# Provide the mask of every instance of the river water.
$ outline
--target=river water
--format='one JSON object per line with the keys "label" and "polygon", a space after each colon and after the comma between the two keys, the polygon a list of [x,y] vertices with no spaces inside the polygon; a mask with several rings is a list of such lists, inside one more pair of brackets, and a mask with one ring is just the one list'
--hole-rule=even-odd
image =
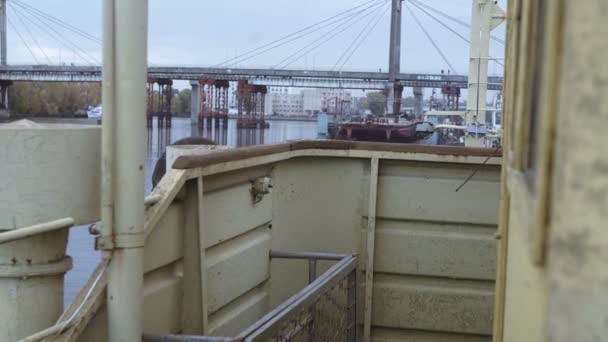
{"label": "river water", "polygon": [[[145,183],[146,193],[151,192],[151,176],[155,163],[168,145],[180,139],[191,136],[202,136],[212,140],[218,144],[236,147],[284,142],[288,140],[313,139],[317,138],[317,122],[303,121],[270,121],[270,128],[265,130],[251,129],[236,130],[236,120],[229,120],[228,129],[201,129],[191,126],[190,119],[182,118],[174,118],[170,129],[159,129],[155,126],[147,130],[146,139],[146,150]],[[94,250],[94,237],[89,234],[86,226],[71,228],[68,246],[68,253],[73,259],[73,269],[66,274],[65,282],[64,305],[69,305],[80,289],[86,282],[100,260],[100,253]],[[52,119],[37,119],[36,122],[95,124],[95,120],[85,119],[70,120]]]}

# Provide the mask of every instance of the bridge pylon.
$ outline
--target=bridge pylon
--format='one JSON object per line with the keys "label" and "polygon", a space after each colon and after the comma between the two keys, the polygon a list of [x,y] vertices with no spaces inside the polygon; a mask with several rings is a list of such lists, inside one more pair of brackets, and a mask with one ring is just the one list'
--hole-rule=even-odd
{"label": "bridge pylon", "polygon": [[211,127],[213,124],[217,129],[221,126],[227,129],[228,123],[229,90],[230,84],[228,80],[201,79],[199,82],[199,111],[198,115],[199,119],[198,123],[200,127]]}

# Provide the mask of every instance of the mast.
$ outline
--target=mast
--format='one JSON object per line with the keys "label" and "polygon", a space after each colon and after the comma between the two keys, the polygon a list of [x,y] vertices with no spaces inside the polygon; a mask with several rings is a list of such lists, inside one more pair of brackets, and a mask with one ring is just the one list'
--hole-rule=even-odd
{"label": "mast", "polygon": [[467,109],[465,117],[468,132],[465,142],[465,146],[483,146],[486,127],[486,114],[488,110],[486,105],[488,74],[490,32],[503,22],[505,18],[505,12],[498,6],[494,0],[472,0],[472,26],[471,30],[470,59],[468,79],[468,90]]}
{"label": "mast", "polygon": [[108,316],[108,336],[110,341],[140,341],[142,337],[144,234],[144,179],[145,131],[143,118],[146,112],[147,49],[148,0],[103,0],[103,89],[102,180],[102,232],[104,257],[109,259],[107,300]]}

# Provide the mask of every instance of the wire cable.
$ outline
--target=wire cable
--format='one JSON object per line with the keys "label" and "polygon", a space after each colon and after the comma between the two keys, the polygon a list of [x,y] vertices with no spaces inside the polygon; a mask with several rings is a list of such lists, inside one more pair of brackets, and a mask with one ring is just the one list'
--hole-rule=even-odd
{"label": "wire cable", "polygon": [[[339,58],[336,62],[332,68],[332,70],[336,69],[336,68],[343,60],[347,55],[349,52],[355,45],[364,33],[369,32],[369,30],[371,26],[376,20],[378,16],[374,17],[372,17],[359,33]],[[383,13],[383,8],[387,5],[386,4],[377,9],[377,13],[381,13],[380,14],[381,17]]]}
{"label": "wire cable", "polygon": [[423,32],[432,44],[436,50],[452,72],[453,74],[457,75],[457,73],[454,68],[449,61],[438,45],[433,39],[429,33],[419,20],[415,14],[409,7],[405,6],[405,7],[413,18],[419,27]]}
{"label": "wire cable", "polygon": [[[470,29],[471,29],[471,25],[465,22],[447,14],[428,5],[417,0],[409,0],[407,1],[413,4],[418,5],[446,18],[459,24]],[[505,41],[503,39],[499,38],[494,35],[490,34],[491,39],[504,45]]]}
{"label": "wire cable", "polygon": [[412,5],[413,5],[428,16],[437,22],[445,28],[456,35],[463,40],[469,44],[470,44],[470,40],[465,37],[450,27],[439,19],[433,15],[416,3],[412,1],[410,1]]}
{"label": "wire cable", "polygon": [[[352,13],[346,17],[345,15],[351,12],[366,5],[371,4],[371,5],[355,13],[354,16],[369,9],[379,5],[381,0],[371,0],[326,19],[292,33],[244,53],[240,55],[213,66],[214,67],[220,67],[227,64],[237,64],[284,45],[295,40],[311,34],[334,24],[352,17]],[[314,28],[319,25],[323,25],[316,28]],[[308,31],[313,28],[315,30]]]}
{"label": "wire cable", "polygon": [[[89,54],[77,45],[70,41],[71,40],[66,39],[64,35],[52,26],[50,25],[40,17],[29,11],[23,12],[30,16],[23,16],[38,27],[45,32],[54,39],[61,45],[72,51],[72,52],[86,63],[93,66],[100,63],[97,59]],[[32,20],[35,19],[36,21]]]}
{"label": "wire cable", "polygon": [[60,19],[42,11],[30,5],[19,0],[11,0],[9,1],[24,9],[32,12],[58,25],[63,27],[63,28],[81,36],[82,37],[87,39],[98,44],[101,44],[101,39],[90,34]]}
{"label": "wire cable", "polygon": [[26,40],[23,37],[19,31],[9,18],[8,19],[7,17],[9,26],[16,32],[18,36],[24,44],[29,51],[36,63],[37,64],[39,64],[38,59],[31,48],[30,47]]}
{"label": "wire cable", "polygon": [[40,51],[44,56],[49,63],[49,64],[53,64],[51,60],[47,54],[33,34],[24,20],[22,16],[16,9],[11,6],[13,10],[13,12],[17,17],[31,38],[37,46]]}
{"label": "wire cable", "polygon": [[[313,41],[293,53],[281,61],[272,68],[276,69],[285,68],[290,65],[299,60],[308,54],[335,37],[348,29],[365,18],[376,12],[370,11],[357,18],[358,15],[352,17],[337,28],[342,28],[341,30],[335,31],[329,36],[326,35],[332,31],[327,32],[322,35],[318,37]],[[306,53],[299,54],[309,48],[310,48]],[[325,37],[327,38],[320,42],[318,41]],[[298,56],[296,55],[301,54]]]}
{"label": "wire cable", "polygon": [[[445,28],[456,35],[464,41],[469,44],[471,43],[470,40],[463,36],[448,25],[427,11],[422,7],[416,3],[412,1],[410,1],[410,3],[428,16],[437,22]],[[504,64],[494,58],[490,57],[492,61],[496,63],[502,67],[504,67]]]}
{"label": "wire cable", "polygon": [[[370,30],[368,30],[364,37],[360,40],[356,47],[353,49],[340,66],[339,71],[341,71],[349,60],[367,38],[370,34],[376,27],[379,23],[383,17],[384,12],[383,14],[382,12],[378,17],[376,21],[373,25]],[[390,7],[387,7],[387,12],[391,13],[390,12]]]}

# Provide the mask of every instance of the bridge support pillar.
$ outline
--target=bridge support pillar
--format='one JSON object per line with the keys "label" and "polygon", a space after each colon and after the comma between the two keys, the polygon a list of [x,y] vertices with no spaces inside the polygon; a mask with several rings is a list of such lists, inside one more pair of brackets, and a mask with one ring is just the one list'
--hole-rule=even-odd
{"label": "bridge support pillar", "polygon": [[191,88],[191,121],[191,125],[194,125],[193,126],[198,124],[198,115],[200,108],[199,109],[200,101],[200,87],[198,82],[192,81],[190,82]]}
{"label": "bridge support pillar", "polygon": [[414,113],[416,117],[417,118],[421,118],[423,115],[423,88],[419,87],[414,87],[413,89],[414,101]]}
{"label": "bridge support pillar", "polygon": [[239,80],[237,94],[238,92],[238,107],[237,128],[258,128],[262,129],[269,128],[269,124],[265,120],[265,98],[268,90],[266,86],[262,85],[253,85],[244,80],[240,82]]}

